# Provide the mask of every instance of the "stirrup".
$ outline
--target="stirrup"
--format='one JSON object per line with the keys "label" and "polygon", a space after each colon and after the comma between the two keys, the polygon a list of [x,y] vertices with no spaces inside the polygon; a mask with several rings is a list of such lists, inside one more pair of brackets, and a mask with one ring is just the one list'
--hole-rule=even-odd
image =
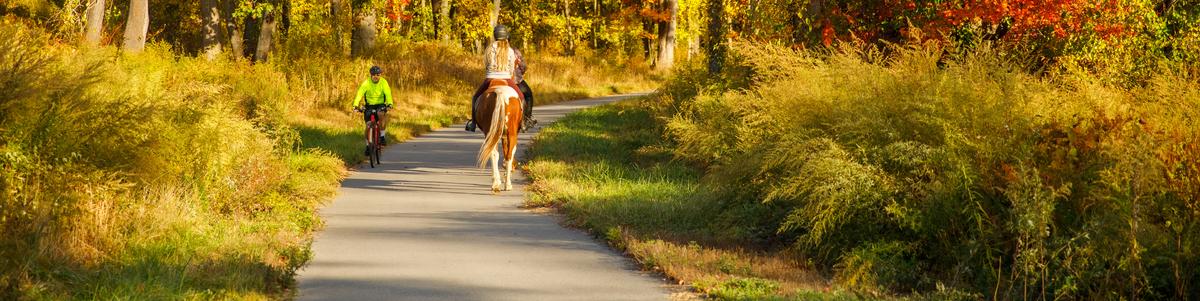
{"label": "stirrup", "polygon": [[526,119],[522,121],[521,126],[520,132],[526,132],[530,129],[531,129],[537,124],[537,120],[533,119]]}

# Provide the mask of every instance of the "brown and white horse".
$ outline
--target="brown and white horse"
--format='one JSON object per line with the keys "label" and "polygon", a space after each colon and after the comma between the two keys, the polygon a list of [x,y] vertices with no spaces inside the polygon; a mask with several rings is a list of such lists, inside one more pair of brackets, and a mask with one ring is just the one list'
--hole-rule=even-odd
{"label": "brown and white horse", "polygon": [[[492,164],[493,178],[492,191],[496,193],[502,190],[507,191],[512,189],[511,177],[515,162],[514,158],[518,139],[519,127],[523,118],[522,103],[518,93],[503,80],[491,80],[488,88],[475,105],[479,116],[473,116],[481,130],[485,135],[485,139],[480,149],[477,160],[480,168],[485,166],[490,155]],[[505,172],[503,176],[503,186],[500,172],[497,165],[502,155],[505,160]],[[497,145],[502,147],[498,150]]]}

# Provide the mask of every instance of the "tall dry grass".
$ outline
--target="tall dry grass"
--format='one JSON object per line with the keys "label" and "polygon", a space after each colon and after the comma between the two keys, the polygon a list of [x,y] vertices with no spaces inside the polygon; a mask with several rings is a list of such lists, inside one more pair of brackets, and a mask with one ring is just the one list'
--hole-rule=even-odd
{"label": "tall dry grass", "polygon": [[321,225],[315,208],[333,194],[344,169],[340,161],[319,151],[298,149],[297,133],[287,125],[287,78],[269,66],[176,57],[170,50],[157,45],[138,55],[119,54],[110,48],[78,49],[51,44],[44,33],[15,24],[0,24],[0,34],[9,37],[0,53],[4,95],[0,96],[0,171],[0,297],[6,299],[143,298],[162,299],[227,297],[258,298],[286,296],[292,283],[291,274],[306,261],[311,232]]}
{"label": "tall dry grass", "polygon": [[824,52],[801,52],[774,47],[742,44],[731,62],[739,62],[717,77],[694,69],[682,72],[665,87],[655,106],[676,146],[674,156],[707,170],[705,181],[727,198],[778,210],[787,217],[768,221],[771,226],[764,235],[792,242],[792,248],[828,268],[838,284],[874,295],[949,290],[979,297],[1013,299],[1200,298],[1194,285],[1200,278],[1200,152],[1196,152],[1200,141],[1200,85],[1194,75],[1163,69],[1143,86],[1128,88],[1107,84],[1112,81],[1066,68],[1048,75],[1028,75],[1021,60],[983,48],[938,68],[941,50],[936,44],[899,47],[882,51],[845,48]]}

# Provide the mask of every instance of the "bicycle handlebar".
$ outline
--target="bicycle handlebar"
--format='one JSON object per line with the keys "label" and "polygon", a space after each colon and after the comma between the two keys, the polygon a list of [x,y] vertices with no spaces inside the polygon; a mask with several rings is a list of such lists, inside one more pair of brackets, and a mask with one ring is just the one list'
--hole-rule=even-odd
{"label": "bicycle handlebar", "polygon": [[[367,109],[364,107],[356,107],[352,109],[357,112],[363,112]],[[377,110],[381,112],[387,112],[390,108],[390,106],[385,106],[378,109]]]}

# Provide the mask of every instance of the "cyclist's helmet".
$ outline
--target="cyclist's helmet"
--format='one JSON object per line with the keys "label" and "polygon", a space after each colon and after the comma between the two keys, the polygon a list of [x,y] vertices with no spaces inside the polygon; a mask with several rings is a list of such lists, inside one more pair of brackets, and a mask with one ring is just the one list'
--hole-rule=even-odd
{"label": "cyclist's helmet", "polygon": [[504,25],[500,24],[502,25],[497,25],[494,29],[494,39],[497,40],[505,40],[509,39],[509,33],[508,28]]}
{"label": "cyclist's helmet", "polygon": [[378,66],[372,66],[370,69],[370,74],[373,75],[378,75],[382,73],[382,69]]}

